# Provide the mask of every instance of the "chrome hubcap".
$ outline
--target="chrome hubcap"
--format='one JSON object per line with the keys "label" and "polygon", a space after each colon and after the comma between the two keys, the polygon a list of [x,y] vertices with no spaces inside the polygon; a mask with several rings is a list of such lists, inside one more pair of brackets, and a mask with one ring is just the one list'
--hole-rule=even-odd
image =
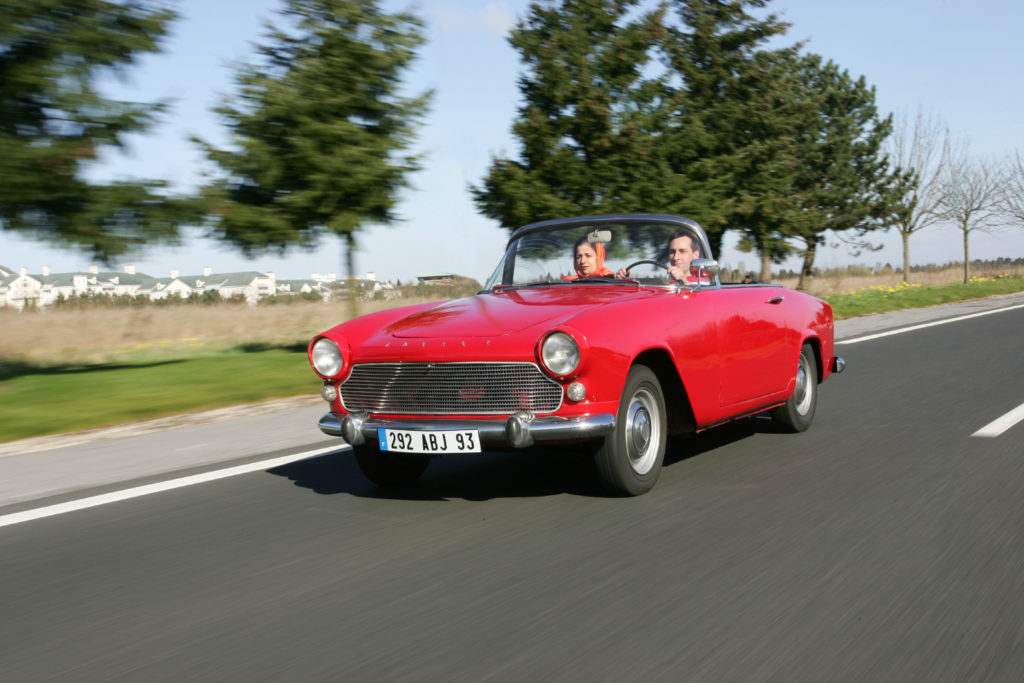
{"label": "chrome hubcap", "polygon": [[794,391],[796,411],[801,415],[806,415],[810,408],[813,397],[813,388],[810,384],[809,378],[810,376],[808,361],[805,356],[801,356],[800,362],[798,366],[795,391]]}
{"label": "chrome hubcap", "polygon": [[654,397],[647,389],[641,389],[634,394],[629,406],[626,417],[625,434],[625,445],[631,467],[638,474],[643,475],[650,471],[657,457],[657,449],[660,438],[660,426]]}

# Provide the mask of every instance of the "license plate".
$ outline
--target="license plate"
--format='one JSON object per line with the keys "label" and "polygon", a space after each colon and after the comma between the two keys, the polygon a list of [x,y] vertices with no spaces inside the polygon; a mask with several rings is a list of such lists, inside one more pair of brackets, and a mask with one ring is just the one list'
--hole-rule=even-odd
{"label": "license plate", "polygon": [[481,453],[478,430],[441,430],[419,431],[379,428],[378,433],[379,447],[382,451],[443,454],[454,453]]}

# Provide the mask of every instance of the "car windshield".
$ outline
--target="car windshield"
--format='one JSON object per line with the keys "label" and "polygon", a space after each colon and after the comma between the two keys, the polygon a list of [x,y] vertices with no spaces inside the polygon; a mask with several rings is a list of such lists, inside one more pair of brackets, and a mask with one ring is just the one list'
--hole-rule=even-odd
{"label": "car windshield", "polygon": [[[669,264],[669,243],[681,234],[691,236],[694,244],[699,244],[696,232],[678,224],[637,220],[619,222],[571,223],[526,230],[511,242],[503,258],[488,281],[485,289],[546,284],[585,285],[596,283],[621,284],[668,285],[672,282],[666,269]],[[628,267],[628,274],[619,272]]]}

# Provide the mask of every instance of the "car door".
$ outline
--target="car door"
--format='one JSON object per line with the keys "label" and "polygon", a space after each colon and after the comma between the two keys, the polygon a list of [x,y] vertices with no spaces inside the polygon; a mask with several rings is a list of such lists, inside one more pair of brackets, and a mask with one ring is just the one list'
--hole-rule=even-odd
{"label": "car door", "polygon": [[777,286],[737,285],[706,292],[714,295],[720,354],[720,400],[723,407],[750,403],[784,391],[796,372],[794,350],[798,340],[787,319],[786,289]]}

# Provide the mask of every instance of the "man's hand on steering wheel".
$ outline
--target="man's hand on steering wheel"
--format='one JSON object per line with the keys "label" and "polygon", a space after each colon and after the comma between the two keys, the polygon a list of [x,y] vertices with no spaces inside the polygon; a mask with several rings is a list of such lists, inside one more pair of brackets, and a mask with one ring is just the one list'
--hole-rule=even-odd
{"label": "man's hand on steering wheel", "polygon": [[689,276],[689,270],[688,266],[684,268],[683,266],[668,266],[667,270],[669,277],[677,281],[685,281]]}
{"label": "man's hand on steering wheel", "polygon": [[630,276],[630,271],[633,267],[644,264],[650,264],[659,267],[663,267],[655,261],[646,259],[634,262],[627,266],[619,269],[616,273],[616,279],[628,279]]}

